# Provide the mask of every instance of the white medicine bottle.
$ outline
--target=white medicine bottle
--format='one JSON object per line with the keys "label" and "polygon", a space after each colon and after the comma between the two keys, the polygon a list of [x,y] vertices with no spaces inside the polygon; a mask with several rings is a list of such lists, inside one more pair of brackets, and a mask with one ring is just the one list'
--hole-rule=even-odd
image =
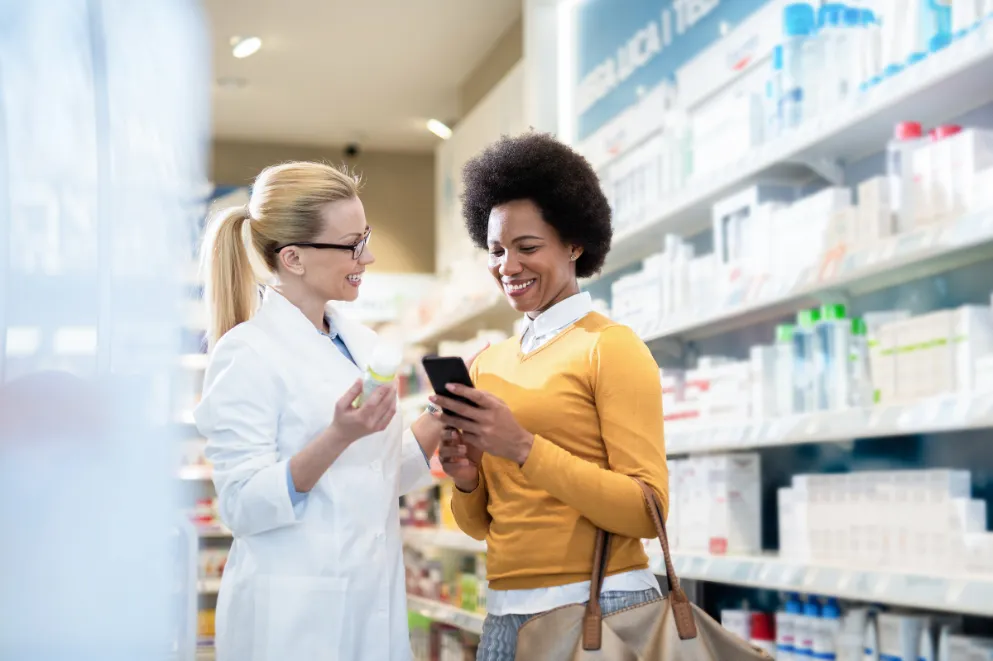
{"label": "white medicine bottle", "polygon": [[357,406],[365,402],[379,386],[387,385],[393,381],[399,369],[403,357],[400,348],[390,343],[380,343],[376,347],[370,360],[367,365],[363,379],[362,393],[356,401]]}

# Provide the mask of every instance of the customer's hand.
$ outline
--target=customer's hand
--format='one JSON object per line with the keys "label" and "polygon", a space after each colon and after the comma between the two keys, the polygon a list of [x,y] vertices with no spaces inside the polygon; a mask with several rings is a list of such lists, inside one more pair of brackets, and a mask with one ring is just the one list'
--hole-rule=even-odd
{"label": "customer's hand", "polygon": [[334,416],[330,426],[336,438],[346,444],[350,444],[361,438],[386,429],[396,412],[396,388],[392,383],[378,387],[359,407],[352,405],[362,391],[362,381],[359,380],[336,402]]}
{"label": "customer's hand", "polygon": [[514,461],[520,465],[524,464],[530,452],[535,437],[518,424],[508,406],[501,400],[492,394],[458,384],[448,384],[447,388],[453,394],[465,398],[474,403],[475,407],[447,397],[435,395],[430,398],[432,402],[456,415],[441,414],[440,419],[446,425],[461,430],[464,442],[470,446],[487,453]]}
{"label": "customer's hand", "polygon": [[461,432],[451,427],[447,427],[442,431],[439,455],[445,473],[450,476],[458,489],[464,492],[472,492],[477,488],[479,481],[479,467],[482,456],[482,452],[477,448],[464,443]]}

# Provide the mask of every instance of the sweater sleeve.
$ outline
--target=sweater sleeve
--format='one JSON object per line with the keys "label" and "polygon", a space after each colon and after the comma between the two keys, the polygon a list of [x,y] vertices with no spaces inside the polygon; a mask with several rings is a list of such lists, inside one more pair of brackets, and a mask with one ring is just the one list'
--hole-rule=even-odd
{"label": "sweater sleeve", "polygon": [[530,455],[522,468],[526,476],[537,486],[577,510],[595,525],[609,532],[635,538],[654,538],[656,532],[639,487],[631,478],[640,478],[658,494],[663,504],[664,514],[668,514],[668,478],[663,435],[661,382],[657,365],[649,350],[631,329],[624,326],[611,326],[603,331],[591,355],[592,384],[607,460],[606,469],[574,455],[537,434]]}
{"label": "sweater sleeve", "polygon": [[[488,533],[491,519],[488,510],[488,497],[483,467],[481,464],[478,468],[479,474],[479,481],[475,490],[470,493],[463,492],[456,488],[453,493],[452,504],[452,510],[457,524],[462,531],[475,539],[483,541]],[[470,378],[476,384],[478,371],[479,360],[478,357],[470,369]]]}

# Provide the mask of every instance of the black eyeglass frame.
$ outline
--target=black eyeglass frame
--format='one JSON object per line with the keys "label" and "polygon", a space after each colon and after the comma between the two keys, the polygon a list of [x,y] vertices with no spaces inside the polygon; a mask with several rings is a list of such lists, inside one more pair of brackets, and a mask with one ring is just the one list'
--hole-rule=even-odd
{"label": "black eyeglass frame", "polygon": [[309,247],[317,249],[324,249],[347,250],[352,252],[352,259],[357,260],[361,257],[371,237],[372,228],[368,227],[360,240],[354,244],[350,245],[310,242],[302,242],[286,244],[278,247],[273,250],[277,254],[282,250],[288,247]]}

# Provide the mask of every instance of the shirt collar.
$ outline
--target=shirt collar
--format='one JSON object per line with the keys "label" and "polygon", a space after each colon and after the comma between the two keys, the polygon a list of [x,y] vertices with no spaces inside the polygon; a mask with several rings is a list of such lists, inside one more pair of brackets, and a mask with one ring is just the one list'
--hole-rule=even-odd
{"label": "shirt collar", "polygon": [[527,326],[535,337],[540,337],[560,330],[584,317],[593,310],[591,295],[587,292],[580,292],[557,303],[546,310],[533,320],[525,316]]}

